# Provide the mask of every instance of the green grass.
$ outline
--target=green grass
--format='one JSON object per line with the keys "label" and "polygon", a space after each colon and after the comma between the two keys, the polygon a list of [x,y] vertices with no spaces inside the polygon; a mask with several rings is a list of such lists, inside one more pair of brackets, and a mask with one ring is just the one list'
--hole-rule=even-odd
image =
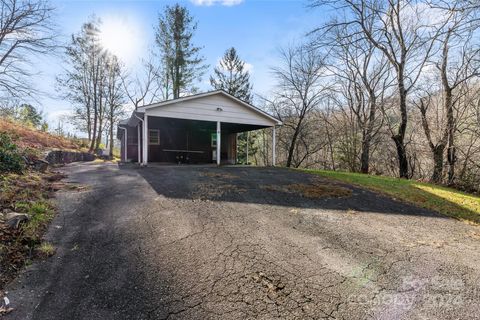
{"label": "green grass", "polygon": [[42,256],[49,257],[54,255],[56,250],[55,251],[55,247],[50,243],[46,242],[42,242],[38,248],[37,249],[38,251]]}
{"label": "green grass", "polygon": [[25,236],[26,236],[34,241],[39,241],[40,237],[42,233],[49,221],[53,218],[54,214],[53,210],[50,204],[46,201],[34,201],[36,202],[29,203],[26,207],[26,211],[30,216],[30,220],[24,225],[22,227]]}
{"label": "green grass", "polygon": [[18,241],[24,241],[26,237],[32,245],[36,244],[39,240],[48,223],[54,217],[54,208],[48,199],[50,195],[48,181],[44,178],[49,176],[40,174],[36,172],[28,171],[21,175],[17,174],[6,174],[0,178],[0,209],[4,208],[8,208],[16,212],[29,214],[30,219],[25,223],[21,227],[22,232]]}
{"label": "green grass", "polygon": [[480,224],[480,197],[465,193],[454,189],[432,184],[420,182],[413,180],[400,179],[396,178],[380,176],[376,176],[354,173],[319,170],[302,170],[305,172],[315,174],[340,181],[359,186],[387,195],[398,200],[407,202],[423,208],[430,209],[447,216]]}

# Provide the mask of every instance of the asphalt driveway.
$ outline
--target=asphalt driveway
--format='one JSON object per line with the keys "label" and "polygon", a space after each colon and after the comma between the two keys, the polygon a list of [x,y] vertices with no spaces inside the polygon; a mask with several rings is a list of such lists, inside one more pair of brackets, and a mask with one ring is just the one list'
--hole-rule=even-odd
{"label": "asphalt driveway", "polygon": [[[10,286],[8,295],[15,309],[6,319],[360,319],[477,319],[480,312],[480,227],[472,226],[359,189],[337,184],[306,174],[282,169],[227,167],[151,167],[147,168],[92,163],[67,165],[63,170],[69,174],[69,181],[86,187],[58,193],[57,201],[60,211],[46,236],[57,248],[57,255],[44,261],[34,263]],[[307,187],[312,185],[323,192],[312,194]]]}

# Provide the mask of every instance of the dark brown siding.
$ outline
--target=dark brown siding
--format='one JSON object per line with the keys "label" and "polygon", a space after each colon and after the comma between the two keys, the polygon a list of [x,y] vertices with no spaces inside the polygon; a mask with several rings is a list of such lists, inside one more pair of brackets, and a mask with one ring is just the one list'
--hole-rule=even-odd
{"label": "dark brown siding", "polygon": [[138,131],[137,127],[128,127],[128,140],[127,138],[128,150],[127,155],[128,161],[137,162],[138,160]]}

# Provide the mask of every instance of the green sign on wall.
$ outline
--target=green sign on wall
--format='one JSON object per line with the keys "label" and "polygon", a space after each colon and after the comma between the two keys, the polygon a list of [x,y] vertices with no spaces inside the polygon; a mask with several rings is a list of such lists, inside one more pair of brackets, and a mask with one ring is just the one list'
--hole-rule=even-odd
{"label": "green sign on wall", "polygon": [[211,146],[216,148],[217,144],[217,134],[215,133],[211,133]]}

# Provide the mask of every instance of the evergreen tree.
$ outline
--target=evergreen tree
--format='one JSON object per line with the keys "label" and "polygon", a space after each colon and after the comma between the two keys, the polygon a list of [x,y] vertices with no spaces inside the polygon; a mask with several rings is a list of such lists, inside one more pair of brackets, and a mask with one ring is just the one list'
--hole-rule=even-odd
{"label": "evergreen tree", "polygon": [[216,90],[221,89],[238,98],[250,104],[252,100],[252,92],[251,94],[252,87],[250,83],[250,74],[245,68],[245,62],[240,59],[234,47],[232,47],[226,51],[218,66],[214,70],[215,76],[210,76],[210,83]]}
{"label": "evergreen tree", "polygon": [[176,4],[172,7],[167,5],[162,15],[159,18],[159,24],[156,30],[156,43],[159,50],[161,62],[163,67],[163,81],[166,93],[166,98],[170,98],[170,91],[173,98],[179,98],[183,93],[190,92],[195,92],[196,88],[193,86],[193,82],[204,74],[209,65],[202,64],[205,60],[200,54],[201,47],[193,46],[192,39],[197,28],[197,24],[193,19],[186,7]]}
{"label": "evergreen tree", "polygon": [[[252,100],[252,86],[250,83],[250,74],[245,68],[245,62],[240,59],[234,46],[226,51],[218,66],[214,70],[215,75],[210,77],[210,83],[216,90],[221,89],[241,100],[251,104]],[[246,132],[238,133],[237,160],[239,163],[246,164],[251,163],[251,161],[258,150],[255,146],[255,141],[257,137],[255,132],[250,132],[250,135]],[[247,141],[248,139],[249,156],[248,163],[247,162]]]}
{"label": "evergreen tree", "polygon": [[42,113],[38,111],[35,107],[29,104],[23,104],[19,107],[17,119],[25,124],[32,126],[36,128],[40,127],[42,120]]}

